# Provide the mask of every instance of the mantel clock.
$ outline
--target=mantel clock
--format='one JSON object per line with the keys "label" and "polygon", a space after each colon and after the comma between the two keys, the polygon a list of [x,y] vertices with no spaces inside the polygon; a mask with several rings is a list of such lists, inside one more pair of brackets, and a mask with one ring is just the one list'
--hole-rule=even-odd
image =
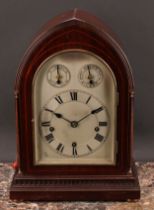
{"label": "mantel clock", "polygon": [[116,200],[139,199],[140,192],[137,175],[132,153],[133,139],[133,118],[134,88],[130,65],[124,53],[115,37],[107,26],[95,17],[86,12],[75,9],[67,12],[55,18],[45,25],[33,41],[26,53],[21,64],[17,75],[15,89],[17,132],[17,166],[10,190],[10,195],[11,199],[23,200],[48,200],[52,201],[69,200]]}

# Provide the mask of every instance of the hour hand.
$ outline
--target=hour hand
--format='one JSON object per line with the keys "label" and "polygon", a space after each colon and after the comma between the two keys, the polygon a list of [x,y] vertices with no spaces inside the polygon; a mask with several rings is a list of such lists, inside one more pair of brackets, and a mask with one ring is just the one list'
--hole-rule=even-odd
{"label": "hour hand", "polygon": [[45,109],[45,110],[50,112],[54,114],[57,118],[60,118],[70,123],[71,123],[71,121],[64,117],[62,114],[54,112],[53,110],[46,108]]}

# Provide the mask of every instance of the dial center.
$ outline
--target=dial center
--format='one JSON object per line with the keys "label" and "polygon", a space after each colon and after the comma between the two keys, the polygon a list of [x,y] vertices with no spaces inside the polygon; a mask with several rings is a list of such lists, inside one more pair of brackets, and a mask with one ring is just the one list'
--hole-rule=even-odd
{"label": "dial center", "polygon": [[71,127],[74,128],[78,127],[78,122],[76,121],[72,121],[71,123]]}
{"label": "dial center", "polygon": [[[78,142],[78,147],[84,144],[94,137],[96,132],[95,132],[94,128],[99,124],[95,115],[91,115],[89,116],[85,119],[79,122],[78,121],[91,112],[91,109],[86,104],[79,102],[75,102],[71,101],[73,102],[62,103],[64,104],[59,105],[57,109],[56,108],[56,113],[61,113],[66,119],[70,120],[70,123],[61,118],[58,118],[52,114],[51,123],[55,127],[54,136],[56,140],[63,142],[64,145],[71,145],[73,141],[74,142]],[[89,131],[89,132],[86,131],[90,130]],[[66,151],[66,146],[65,149]]]}

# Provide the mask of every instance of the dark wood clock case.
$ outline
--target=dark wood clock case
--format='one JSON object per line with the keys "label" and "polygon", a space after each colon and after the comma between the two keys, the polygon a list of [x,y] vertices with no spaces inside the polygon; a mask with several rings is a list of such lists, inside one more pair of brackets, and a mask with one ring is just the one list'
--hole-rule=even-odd
{"label": "dark wood clock case", "polygon": [[[71,201],[76,200],[87,200],[91,201],[98,200],[116,200],[139,199],[140,195],[140,190],[132,152],[133,146],[133,137],[134,91],[134,87],[131,69],[128,61],[115,36],[111,33],[109,28],[103,23],[95,17],[86,12],[75,9],[75,10],[67,12],[55,18],[45,25],[35,38],[25,54],[17,75],[15,89],[16,112],[17,126],[17,166],[10,190],[10,198],[20,200],[45,200],[56,201],[67,200]],[[119,96],[119,104],[117,114],[117,129],[118,151],[116,159],[116,165],[112,166],[106,165],[53,165],[34,165],[33,156],[34,156],[33,135],[33,130],[32,89],[32,84],[34,75],[38,67],[46,58],[55,53],[66,49],[83,49],[91,52],[102,58],[108,63],[112,70],[117,81]]]}

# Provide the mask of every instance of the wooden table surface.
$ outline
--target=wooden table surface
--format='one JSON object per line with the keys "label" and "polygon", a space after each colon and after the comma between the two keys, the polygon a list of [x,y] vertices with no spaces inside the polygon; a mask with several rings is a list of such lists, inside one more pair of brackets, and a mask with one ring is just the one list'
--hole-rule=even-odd
{"label": "wooden table surface", "polygon": [[6,163],[0,163],[0,210],[17,210],[15,209],[22,210],[86,210],[140,210],[154,210],[154,162],[149,162],[145,163],[136,163],[138,170],[140,186],[141,186],[141,199],[137,201],[123,202],[21,202],[11,201],[9,198],[9,188],[14,171],[10,164]]}

